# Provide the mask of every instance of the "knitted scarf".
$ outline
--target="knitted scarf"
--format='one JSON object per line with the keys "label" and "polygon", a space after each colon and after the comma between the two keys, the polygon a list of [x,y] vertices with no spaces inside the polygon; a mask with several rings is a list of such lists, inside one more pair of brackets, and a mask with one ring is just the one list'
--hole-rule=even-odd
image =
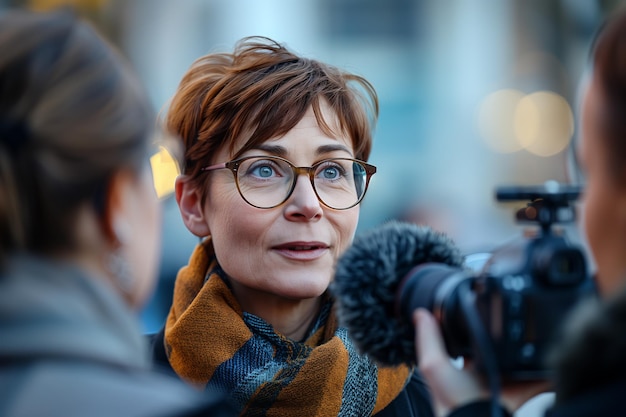
{"label": "knitted scarf", "polygon": [[377,366],[371,359],[358,353],[344,328],[338,329],[329,296],[315,324],[304,342],[296,342],[275,332],[270,324],[259,317],[243,312],[230,290],[224,275],[216,261],[210,239],[196,246],[188,265],[180,270],[176,280],[172,306],[166,321],[165,334],[165,349],[173,369],[185,380],[204,389],[226,393],[240,408],[241,416],[369,416],[383,409],[402,391],[410,376],[410,369],[405,366],[390,368]]}

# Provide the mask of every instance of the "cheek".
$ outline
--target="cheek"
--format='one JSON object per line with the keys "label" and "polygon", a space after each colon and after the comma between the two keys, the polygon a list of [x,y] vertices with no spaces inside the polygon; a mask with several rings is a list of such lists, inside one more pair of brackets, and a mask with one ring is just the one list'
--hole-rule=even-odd
{"label": "cheek", "polygon": [[593,236],[597,233],[598,225],[596,224],[597,220],[601,215],[598,210],[602,207],[598,204],[601,197],[597,192],[595,184],[588,182],[586,186],[584,205],[584,210],[583,214],[584,218],[584,228],[589,240],[593,240]]}
{"label": "cheek", "polygon": [[618,232],[615,207],[611,202],[613,196],[602,181],[590,180],[586,186],[585,202],[583,215],[584,217],[584,230],[590,248],[599,267],[603,264],[603,254],[610,253],[610,245],[615,245],[615,233]]}
{"label": "cheek", "polygon": [[237,226],[236,218],[243,219],[246,217],[240,212],[246,207],[243,207],[244,202],[239,195],[234,184],[211,184],[206,196],[203,206],[203,212],[205,220],[209,228],[211,236],[215,237],[217,236],[222,237],[222,234],[232,228]]}
{"label": "cheek", "polygon": [[147,183],[139,193],[137,199],[143,203],[139,205],[134,217],[134,232],[131,244],[131,257],[130,261],[134,271],[136,281],[136,304],[142,305],[152,292],[157,279],[159,261],[159,257],[161,252],[161,238],[162,216],[161,204],[158,200],[155,194],[151,183]]}
{"label": "cheek", "polygon": [[352,244],[358,223],[360,210],[358,206],[345,212],[339,212],[332,220],[339,235],[338,238],[338,255],[341,255]]}
{"label": "cheek", "polygon": [[154,265],[158,264],[158,258],[160,254],[162,230],[162,204],[158,199],[151,183],[148,183],[146,191],[147,196],[145,197],[147,207],[146,210],[139,215],[144,218],[146,223],[147,235],[152,240],[151,245],[152,252],[156,259]]}
{"label": "cheek", "polygon": [[593,252],[594,249],[594,232],[596,229],[593,224],[595,207],[593,205],[592,195],[586,196],[586,200],[583,206],[583,224],[584,232],[589,243]]}
{"label": "cheek", "polygon": [[227,192],[223,193],[214,193],[207,201],[204,207],[204,214],[207,220],[216,254],[222,267],[227,269],[230,262],[241,262],[241,254],[249,251],[253,248],[259,248],[261,240],[270,223],[266,218],[268,213],[261,212],[248,204],[237,194]]}

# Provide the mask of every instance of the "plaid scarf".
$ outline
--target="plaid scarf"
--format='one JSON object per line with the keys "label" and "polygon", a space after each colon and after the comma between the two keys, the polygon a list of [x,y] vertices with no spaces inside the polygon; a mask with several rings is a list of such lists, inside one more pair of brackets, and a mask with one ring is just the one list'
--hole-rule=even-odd
{"label": "plaid scarf", "polygon": [[210,239],[198,245],[191,256],[189,264],[181,269],[176,280],[173,302],[165,326],[165,348],[172,367],[183,379],[204,389],[226,393],[240,408],[241,416],[369,416],[383,409],[402,391],[410,376],[410,369],[403,365],[393,368],[379,367],[366,356],[358,353],[344,328],[337,328],[330,298],[324,305],[315,325],[304,342],[296,342],[275,332],[270,324],[259,317],[243,312],[231,292],[215,259]]}

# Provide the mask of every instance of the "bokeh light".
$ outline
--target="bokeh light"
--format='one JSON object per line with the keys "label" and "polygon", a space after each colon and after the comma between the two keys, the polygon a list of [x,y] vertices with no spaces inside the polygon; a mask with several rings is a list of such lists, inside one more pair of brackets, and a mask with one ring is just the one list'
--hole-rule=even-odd
{"label": "bokeh light", "polygon": [[558,153],[566,148],[574,133],[574,119],[572,111],[566,100],[561,96],[555,93],[547,91],[540,91],[525,96],[519,102],[516,110],[514,123],[516,135],[524,148],[528,151],[539,156],[547,157]]}
{"label": "bokeh light", "polygon": [[503,89],[490,94],[482,101],[478,114],[478,128],[482,138],[490,149],[499,153],[513,153],[523,149],[538,156],[547,157],[563,151],[568,145],[574,133],[574,119],[572,110],[565,98],[553,92],[547,91],[540,91],[529,94],[513,89]]}
{"label": "bokeh light", "polygon": [[174,192],[175,181],[180,172],[179,164],[168,148],[164,146],[159,146],[157,152],[150,157],[150,165],[152,170],[153,182],[156,193],[159,198],[166,198]]}
{"label": "bokeh light", "polygon": [[513,89],[505,89],[491,93],[485,98],[480,107],[478,113],[478,128],[481,135],[489,148],[499,153],[510,153],[518,151],[523,148],[516,136],[514,125],[515,116],[517,107],[520,101],[524,96],[523,92]]}

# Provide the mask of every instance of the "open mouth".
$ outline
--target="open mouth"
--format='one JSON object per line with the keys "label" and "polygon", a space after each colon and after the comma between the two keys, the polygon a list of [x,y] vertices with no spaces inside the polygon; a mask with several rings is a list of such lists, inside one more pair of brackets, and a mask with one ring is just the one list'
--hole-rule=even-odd
{"label": "open mouth", "polygon": [[304,251],[321,249],[325,248],[324,246],[320,245],[309,245],[305,246],[287,246],[282,248],[295,251]]}
{"label": "open mouth", "polygon": [[290,243],[286,243],[282,245],[275,246],[274,249],[281,251],[300,252],[308,252],[321,251],[325,250],[329,248],[329,246],[323,243],[315,242],[307,243],[303,243],[294,242]]}

